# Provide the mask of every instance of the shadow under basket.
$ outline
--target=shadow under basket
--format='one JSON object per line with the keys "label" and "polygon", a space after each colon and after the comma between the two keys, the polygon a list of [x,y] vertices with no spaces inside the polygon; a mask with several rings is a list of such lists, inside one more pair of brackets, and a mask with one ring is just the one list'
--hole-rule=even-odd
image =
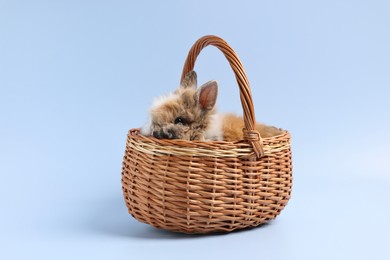
{"label": "shadow under basket", "polygon": [[234,72],[239,86],[245,121],[244,140],[235,142],[215,141],[210,142],[160,139],[141,135],[138,129],[131,129],[128,133],[122,171],[122,186],[126,203],[130,214],[140,221],[162,229],[187,233],[226,232],[244,228],[253,227],[266,223],[278,216],[290,198],[292,186],[292,169],[290,135],[286,130],[279,135],[263,139],[255,129],[255,119],[252,98],[247,78],[238,57],[226,42],[215,36],[204,36],[195,43],[189,53],[183,71],[182,77],[193,68],[197,57],[202,49],[209,45],[215,46],[223,52]]}

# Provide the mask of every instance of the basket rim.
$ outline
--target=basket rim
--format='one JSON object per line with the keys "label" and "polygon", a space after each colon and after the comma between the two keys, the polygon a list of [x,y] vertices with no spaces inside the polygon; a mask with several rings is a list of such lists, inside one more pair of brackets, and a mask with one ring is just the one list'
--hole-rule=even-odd
{"label": "basket rim", "polygon": [[[132,128],[128,132],[126,145],[132,149],[134,149],[146,154],[157,155],[187,156],[212,157],[231,157],[250,158],[255,156],[252,145],[247,141],[243,140],[235,141],[192,141],[177,139],[158,139],[152,136],[145,136],[141,134],[139,128]],[[278,152],[291,148],[290,138],[291,139],[290,133],[285,129],[281,134],[273,137],[263,138],[264,156],[273,156]]]}
{"label": "basket rim", "polygon": [[[241,139],[242,140],[230,141],[204,141],[196,140],[174,139],[159,139],[152,136],[146,136],[141,134],[141,128],[137,127],[138,128],[132,128],[128,130],[127,135],[136,136],[136,137],[141,139],[148,140],[158,143],[162,143],[183,144],[187,143],[204,144],[209,144],[211,143],[224,145],[222,144],[229,144],[248,143],[248,141]],[[291,133],[287,130],[279,128],[282,132],[283,133],[270,137],[261,137],[261,138],[265,144],[266,143],[276,139],[288,137],[291,138]]]}

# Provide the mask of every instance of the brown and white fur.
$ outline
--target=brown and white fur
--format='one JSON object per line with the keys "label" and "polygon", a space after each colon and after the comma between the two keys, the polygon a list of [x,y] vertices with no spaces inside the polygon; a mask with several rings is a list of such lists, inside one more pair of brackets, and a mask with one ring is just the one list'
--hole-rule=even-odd
{"label": "brown and white fur", "polygon": [[[218,91],[217,81],[210,81],[197,88],[197,76],[194,70],[186,75],[179,88],[169,95],[161,97],[155,100],[150,110],[150,115],[148,123],[143,126],[141,130],[141,135],[152,136],[159,138],[176,139],[210,141],[235,141],[243,139],[243,133],[244,123],[243,118],[232,114],[217,114],[215,107]],[[262,137],[269,137],[281,134],[283,130],[262,124],[257,124],[256,127]]]}

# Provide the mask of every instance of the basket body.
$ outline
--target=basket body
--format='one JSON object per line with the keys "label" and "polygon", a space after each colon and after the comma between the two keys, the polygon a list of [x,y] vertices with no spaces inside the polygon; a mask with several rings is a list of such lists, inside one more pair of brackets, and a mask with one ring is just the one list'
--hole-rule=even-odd
{"label": "basket body", "polygon": [[125,200],[130,214],[138,220],[158,228],[188,233],[225,232],[259,225],[274,219],[286,205],[290,197],[292,185],[292,171],[290,137],[287,131],[278,136],[263,139],[263,147],[264,155],[260,159],[249,155],[253,154],[253,147],[246,142],[198,142],[178,140],[161,140],[140,135],[138,129],[133,129],[128,132],[122,172],[122,184]]}

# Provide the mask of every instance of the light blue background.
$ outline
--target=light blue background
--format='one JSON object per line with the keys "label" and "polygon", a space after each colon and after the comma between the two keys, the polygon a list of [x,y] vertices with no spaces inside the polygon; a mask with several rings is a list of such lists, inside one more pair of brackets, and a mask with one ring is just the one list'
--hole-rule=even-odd
{"label": "light blue background", "polygon": [[[199,1],[0,1],[0,259],[390,259],[390,251],[390,1],[348,1],[344,0],[310,1]],[[279,217],[268,225],[251,230],[224,235],[202,236],[179,235],[154,229],[131,218],[124,204],[121,187],[121,166],[127,130],[142,125],[153,97],[169,92],[177,86],[186,55],[194,41],[205,34],[216,34],[225,39],[239,54],[250,80],[258,120],[291,130],[293,140],[294,188],[291,201]],[[241,113],[238,92],[233,74],[223,56],[211,46],[203,51],[196,65],[200,82],[217,78],[220,87],[219,110]]]}

